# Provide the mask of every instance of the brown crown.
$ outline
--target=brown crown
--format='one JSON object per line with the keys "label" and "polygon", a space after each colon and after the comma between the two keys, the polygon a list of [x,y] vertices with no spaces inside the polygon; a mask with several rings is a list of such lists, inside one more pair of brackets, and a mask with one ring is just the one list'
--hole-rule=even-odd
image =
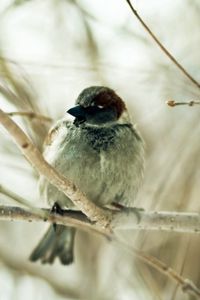
{"label": "brown crown", "polygon": [[125,104],[121,98],[113,91],[104,91],[97,95],[94,100],[94,104],[97,105],[101,106],[105,108],[113,108],[115,109],[117,113],[117,115],[118,119],[126,108]]}

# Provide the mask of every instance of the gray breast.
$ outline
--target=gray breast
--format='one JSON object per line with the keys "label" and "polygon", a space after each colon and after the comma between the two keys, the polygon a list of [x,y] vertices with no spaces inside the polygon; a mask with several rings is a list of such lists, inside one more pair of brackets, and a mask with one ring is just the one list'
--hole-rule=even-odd
{"label": "gray breast", "polygon": [[[53,165],[64,175],[78,186],[82,192],[84,192],[89,199],[101,206],[108,204],[114,201],[127,205],[132,205],[134,199],[142,178],[143,164],[143,143],[137,132],[133,129],[131,125],[117,125],[110,128],[77,128],[73,126],[61,138],[54,157],[50,157],[47,152],[46,159]],[[42,178],[40,184],[40,189],[42,194],[46,199],[50,205],[57,201],[63,206],[71,207],[71,201],[64,195]]]}

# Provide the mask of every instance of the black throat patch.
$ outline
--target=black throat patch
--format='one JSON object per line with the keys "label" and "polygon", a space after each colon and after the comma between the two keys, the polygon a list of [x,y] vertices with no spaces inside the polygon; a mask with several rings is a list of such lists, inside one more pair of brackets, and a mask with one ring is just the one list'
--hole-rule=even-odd
{"label": "black throat patch", "polygon": [[116,142],[116,138],[118,134],[119,130],[125,127],[130,129],[131,131],[132,129],[132,125],[130,124],[116,124],[116,125],[108,127],[99,127],[101,128],[95,127],[90,126],[92,127],[86,126],[88,127],[83,127],[82,130],[84,132],[84,136],[87,141],[91,147],[92,148],[96,151],[99,152],[103,150],[104,151],[108,150],[110,148],[108,147],[113,147]]}

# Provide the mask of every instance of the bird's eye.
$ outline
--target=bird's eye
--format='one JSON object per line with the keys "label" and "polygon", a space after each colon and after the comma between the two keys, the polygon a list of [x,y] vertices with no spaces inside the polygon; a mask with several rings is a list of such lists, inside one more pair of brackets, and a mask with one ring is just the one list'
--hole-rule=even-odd
{"label": "bird's eye", "polygon": [[105,108],[101,105],[94,105],[90,106],[84,109],[88,112],[87,113],[91,114],[96,113],[97,113],[101,110],[102,110]]}

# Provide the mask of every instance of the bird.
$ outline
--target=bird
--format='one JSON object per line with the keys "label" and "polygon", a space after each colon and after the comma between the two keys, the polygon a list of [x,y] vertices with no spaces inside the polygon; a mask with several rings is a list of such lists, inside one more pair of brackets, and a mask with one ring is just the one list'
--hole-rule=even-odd
{"label": "bird", "polygon": [[[113,89],[103,86],[91,86],[83,90],[78,96],[74,107],[70,108],[64,118],[60,119],[50,130],[44,143],[44,150],[43,155],[47,162],[78,187],[87,197],[91,201],[100,207],[114,206],[130,208],[128,207],[134,207],[134,201],[141,185],[144,171],[144,140],[136,127],[131,120],[125,103],[122,99]],[[39,260],[43,263],[47,263],[52,264],[57,257],[63,265],[70,265],[74,260],[74,250],[75,230],[74,228],[61,225],[51,225],[46,233],[34,250],[30,256],[30,260],[34,262]],[[74,205],[68,197],[54,186],[42,175],[39,180],[39,185],[40,197],[46,201],[50,207],[65,209],[73,209]],[[67,116],[69,113],[74,118],[72,122]]]}

